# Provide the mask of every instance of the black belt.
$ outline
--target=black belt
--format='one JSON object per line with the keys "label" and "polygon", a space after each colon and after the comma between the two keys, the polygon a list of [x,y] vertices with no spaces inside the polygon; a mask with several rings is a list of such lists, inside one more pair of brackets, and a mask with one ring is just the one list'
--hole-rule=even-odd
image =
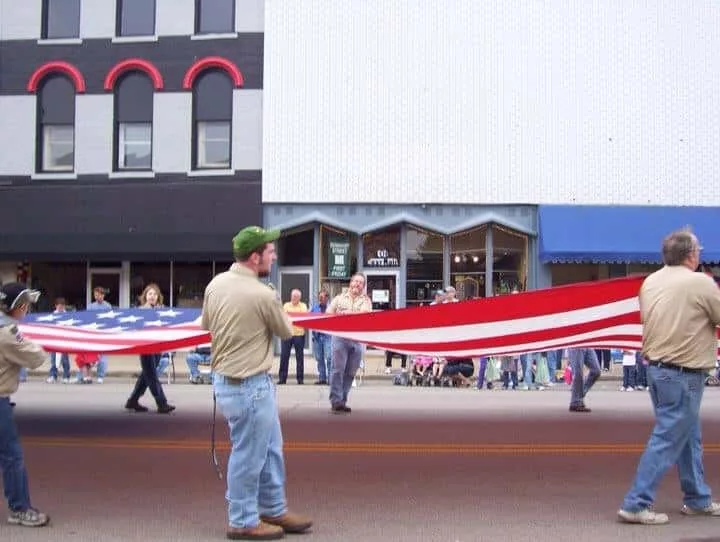
{"label": "black belt", "polygon": [[709,369],[690,368],[681,366],[666,362],[649,360],[648,363],[651,366],[655,366],[659,368],[675,370],[675,371],[689,373],[693,374],[702,373],[706,373]]}

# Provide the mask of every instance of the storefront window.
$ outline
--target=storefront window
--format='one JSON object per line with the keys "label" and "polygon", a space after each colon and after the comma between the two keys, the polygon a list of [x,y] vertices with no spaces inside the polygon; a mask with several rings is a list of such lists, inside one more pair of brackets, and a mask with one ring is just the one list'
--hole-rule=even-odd
{"label": "storefront window", "polygon": [[368,233],[363,235],[363,261],[365,269],[382,268],[395,268],[400,266],[400,241],[401,231],[399,225],[391,228]]}
{"label": "storefront window", "polygon": [[148,284],[153,283],[158,285],[164,298],[163,302],[165,306],[170,306],[171,272],[170,262],[136,263],[130,263],[130,307],[138,306],[140,294]]}
{"label": "storefront window", "polygon": [[450,262],[450,270],[451,284],[455,287],[457,298],[461,300],[485,296],[486,264],[486,248],[487,226],[483,226],[451,235]]}
{"label": "storefront window", "polygon": [[433,299],[433,292],[443,287],[443,249],[444,241],[442,235],[412,226],[408,226],[407,231],[406,255],[407,259],[406,306],[409,307],[431,303]]}
{"label": "storefront window", "polygon": [[[213,266],[212,262],[203,262],[199,263],[174,263],[173,268],[173,302],[174,306],[182,308],[201,308],[203,301],[205,288],[213,276]],[[169,305],[169,298],[167,302]]]}
{"label": "storefront window", "polygon": [[31,263],[29,271],[31,287],[40,291],[41,295],[33,310],[37,312],[50,312],[54,310],[54,300],[59,297],[65,298],[68,310],[84,310],[86,305],[87,285],[87,262],[77,263],[57,262],[55,263]]}
{"label": "storefront window", "polygon": [[523,292],[527,287],[528,237],[523,234],[498,225],[493,225],[492,239],[493,243],[493,280],[492,284],[494,295],[501,295],[511,292],[515,289]]}
{"label": "storefront window", "polygon": [[331,298],[341,293],[343,288],[347,286],[349,279],[357,270],[357,245],[358,235],[323,225],[321,229],[320,264],[320,288],[326,290]]}
{"label": "storefront window", "polygon": [[309,267],[313,266],[314,252],[315,233],[313,228],[284,235],[277,241],[278,249],[278,265],[283,267],[292,266],[304,266]]}

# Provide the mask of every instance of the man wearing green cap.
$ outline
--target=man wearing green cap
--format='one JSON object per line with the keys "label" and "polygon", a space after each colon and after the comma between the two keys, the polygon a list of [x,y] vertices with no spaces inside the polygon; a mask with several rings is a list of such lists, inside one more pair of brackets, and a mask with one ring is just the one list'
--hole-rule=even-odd
{"label": "man wearing green cap", "polygon": [[227,468],[228,538],[240,540],[273,540],[282,538],[285,533],[303,533],[313,525],[310,519],[288,511],[285,492],[285,470],[283,452],[283,440],[276,401],[274,384],[269,374],[274,359],[272,343],[274,335],[286,340],[292,336],[292,326],[275,292],[258,280],[268,276],[277,257],[274,244],[280,235],[280,231],[267,231],[257,226],[243,228],[233,239],[233,254],[236,261],[229,270],[216,276],[206,288],[200,325],[212,335],[212,368],[214,375],[213,387],[218,406],[227,420],[232,446]]}

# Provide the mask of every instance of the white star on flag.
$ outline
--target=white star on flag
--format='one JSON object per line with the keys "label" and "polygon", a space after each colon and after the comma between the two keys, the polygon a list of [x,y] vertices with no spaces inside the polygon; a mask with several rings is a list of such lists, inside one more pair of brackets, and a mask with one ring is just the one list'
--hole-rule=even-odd
{"label": "white star on flag", "polygon": [[157,312],[158,316],[163,317],[173,317],[183,314],[179,311],[175,311],[171,309],[170,310],[160,311]]}
{"label": "white star on flag", "polygon": [[48,314],[50,315],[41,316],[37,318],[38,323],[39,322],[51,322],[60,318],[62,317],[60,315]]}
{"label": "white star on flag", "polygon": [[65,320],[61,320],[55,323],[58,325],[61,326],[72,326],[75,324],[83,322],[81,321],[83,320],[78,320],[72,318]]}
{"label": "white star on flag", "polygon": [[157,320],[155,321],[147,321],[143,324],[146,326],[154,326],[159,327],[167,324],[161,320]]}
{"label": "white star on flag", "polygon": [[116,312],[111,310],[112,311],[97,314],[97,319],[114,318],[124,314],[120,312]]}
{"label": "white star on flag", "polygon": [[131,315],[126,317],[118,318],[118,321],[122,323],[126,323],[128,322],[133,323],[143,319],[142,317],[134,316]]}

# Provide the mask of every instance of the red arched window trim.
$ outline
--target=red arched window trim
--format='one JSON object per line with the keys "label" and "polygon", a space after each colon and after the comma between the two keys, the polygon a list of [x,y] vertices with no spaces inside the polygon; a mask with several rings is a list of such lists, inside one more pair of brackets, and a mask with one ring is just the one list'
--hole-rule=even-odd
{"label": "red arched window trim", "polygon": [[144,72],[149,76],[156,91],[164,89],[164,83],[162,75],[153,63],[142,59],[134,58],[130,58],[122,61],[115,65],[108,73],[104,82],[104,89],[107,91],[112,91],[118,78],[128,71],[136,70]]}
{"label": "red arched window trim", "polygon": [[48,75],[55,72],[61,73],[69,77],[73,83],[77,93],[84,93],[86,90],[86,84],[83,76],[79,69],[70,63],[63,61],[52,61],[42,65],[35,70],[28,81],[27,90],[33,93],[37,91],[42,80]]}
{"label": "red arched window trim", "polygon": [[194,63],[187,71],[183,80],[183,88],[186,90],[191,90],[195,80],[200,73],[208,69],[223,69],[231,78],[236,89],[244,85],[244,79],[241,72],[233,62],[221,57],[206,57]]}

